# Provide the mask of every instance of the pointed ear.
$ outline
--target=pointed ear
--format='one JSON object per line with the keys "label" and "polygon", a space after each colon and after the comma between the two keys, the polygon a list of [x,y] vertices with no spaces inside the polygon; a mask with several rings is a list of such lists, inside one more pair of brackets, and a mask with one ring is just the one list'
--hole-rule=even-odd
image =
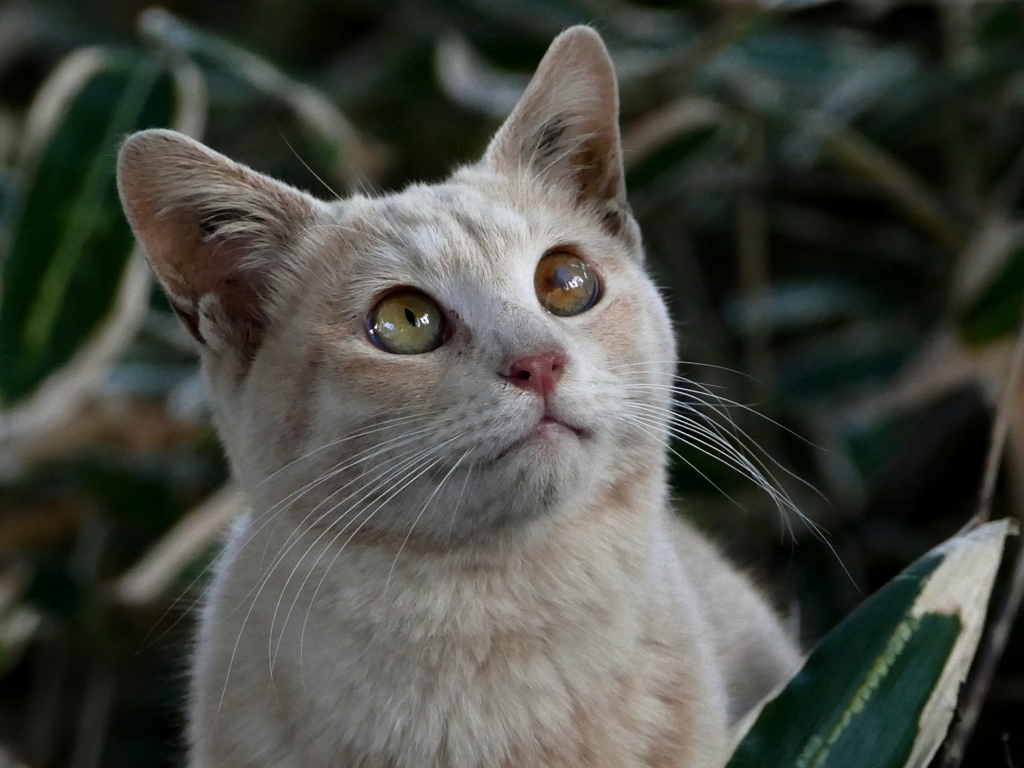
{"label": "pointed ear", "polygon": [[269,322],[270,297],[291,269],[285,254],[297,235],[313,220],[316,202],[307,195],[238,164],[195,141],[173,131],[151,130],[134,134],[125,141],[118,156],[118,186],[123,209],[173,307],[195,338],[213,351],[234,357],[244,369],[258,350]]}
{"label": "pointed ear", "polygon": [[575,26],[560,34],[552,43],[520,100],[487,149],[483,162],[499,172],[510,173],[529,172],[542,182],[564,186],[576,196],[577,202],[596,206],[606,218],[607,224],[616,234],[622,226],[621,216],[628,216],[618,120],[618,96],[614,70],[604,43],[595,31],[585,26]]}

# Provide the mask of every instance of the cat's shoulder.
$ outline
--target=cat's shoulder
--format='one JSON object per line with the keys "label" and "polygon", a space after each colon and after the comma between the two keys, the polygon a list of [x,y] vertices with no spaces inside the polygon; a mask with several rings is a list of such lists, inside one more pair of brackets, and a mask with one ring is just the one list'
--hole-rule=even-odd
{"label": "cat's shoulder", "polygon": [[671,514],[672,519],[668,528],[680,562],[699,596],[700,608],[710,627],[729,695],[731,719],[735,719],[771,693],[781,680],[787,680],[799,668],[801,657],[796,640],[797,628],[783,624],[772,609],[774,586],[755,576],[749,564],[733,563],[713,541],[693,524],[677,514]]}

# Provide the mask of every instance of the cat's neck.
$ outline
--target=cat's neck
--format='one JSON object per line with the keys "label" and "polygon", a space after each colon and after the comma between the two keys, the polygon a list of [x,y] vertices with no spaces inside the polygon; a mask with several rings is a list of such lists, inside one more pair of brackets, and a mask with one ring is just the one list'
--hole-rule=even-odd
{"label": "cat's neck", "polygon": [[[400,588],[433,590],[440,582],[449,580],[461,590],[477,576],[485,579],[489,590],[504,582],[512,589],[521,583],[550,578],[553,583],[537,590],[544,594],[557,594],[559,584],[582,586],[589,580],[604,581],[621,586],[622,577],[637,576],[650,560],[652,547],[658,546],[661,515],[666,508],[663,469],[652,467],[614,481],[584,504],[516,526],[488,532],[482,543],[464,542],[453,545],[436,539],[379,530],[369,525],[339,529],[306,526],[304,522],[314,516],[298,507],[279,519],[268,502],[266,510],[259,497],[252,498],[254,509],[248,524],[253,541],[245,546],[262,552],[261,561],[272,562],[266,555],[278,551],[279,572],[287,565],[317,581],[358,569],[364,586],[386,582],[389,594]],[[429,583],[420,579],[428,570],[434,577]]]}
{"label": "cat's neck", "polygon": [[[535,635],[537,642],[547,643],[555,626],[584,636],[608,625],[612,616],[629,617],[649,598],[650,584],[662,561],[672,563],[672,556],[664,550],[671,538],[664,533],[666,503],[660,469],[652,469],[612,484],[586,507],[549,520],[535,520],[524,530],[494,538],[487,546],[467,545],[445,549],[434,544],[365,531],[356,536],[304,529],[294,520],[261,525],[258,501],[245,535],[234,537],[241,550],[227,555],[240,561],[239,599],[257,583],[262,602],[274,604],[274,632],[292,633],[298,625],[313,627],[359,626],[362,636],[375,643],[409,633],[423,637],[425,632],[457,645],[476,633],[480,638],[513,630]],[[299,631],[294,640],[308,642]],[[294,615],[285,623],[289,605]]]}

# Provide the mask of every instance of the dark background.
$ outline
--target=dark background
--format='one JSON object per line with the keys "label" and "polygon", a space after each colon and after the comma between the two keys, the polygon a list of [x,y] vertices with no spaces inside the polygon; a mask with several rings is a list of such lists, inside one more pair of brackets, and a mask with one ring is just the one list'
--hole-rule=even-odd
{"label": "dark background", "polygon": [[[821,636],[865,597],[966,522],[976,506],[995,405],[1004,387],[1024,294],[1021,206],[1024,183],[1024,5],[1017,3],[816,2],[765,5],[712,2],[630,4],[597,0],[288,0],[183,2],[164,7],[194,28],[217,36],[193,58],[203,67],[210,98],[205,142],[230,156],[322,196],[346,182],[330,154],[283,99],[262,93],[216,52],[225,39],[267,60],[344,111],[368,148],[361,167],[364,187],[384,191],[444,176],[454,165],[474,160],[555,33],[573,23],[590,22],[605,36],[619,69],[631,200],[644,232],[650,265],[674,310],[686,375],[718,396],[753,408],[701,406],[723,425],[731,416],[802,512],[823,531],[819,536],[736,472],[680,443],[674,476],[680,507],[765,585],[808,645]],[[227,478],[224,460],[209,426],[192,350],[155,290],[141,330],[88,399],[54,430],[11,450],[0,419],[0,757],[38,768],[180,764],[183,675],[201,570],[213,554],[213,539],[198,536],[186,566],[145,602],[119,599],[117,581]],[[39,0],[0,4],[0,242],[15,242],[33,167],[22,159],[28,107],[61,58],[84,45],[153,51],[135,27],[144,2]],[[964,765],[1024,766],[1024,641],[1017,621]],[[1024,501],[1024,408],[1014,406],[994,514],[1021,514]],[[460,78],[450,62],[470,51]]]}

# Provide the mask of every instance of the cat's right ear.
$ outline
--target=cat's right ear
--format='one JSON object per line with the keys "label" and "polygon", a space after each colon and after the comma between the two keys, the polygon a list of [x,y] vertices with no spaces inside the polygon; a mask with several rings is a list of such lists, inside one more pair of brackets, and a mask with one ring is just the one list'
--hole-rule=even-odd
{"label": "cat's right ear", "polygon": [[303,193],[234,162],[199,143],[173,131],[151,130],[130,135],[120,150],[117,167],[118,187],[123,208],[134,232],[171,303],[193,337],[216,353],[232,357],[245,369],[259,347],[271,319],[268,305],[274,292],[287,278],[290,265],[284,255],[293,241],[313,220],[317,201]]}

